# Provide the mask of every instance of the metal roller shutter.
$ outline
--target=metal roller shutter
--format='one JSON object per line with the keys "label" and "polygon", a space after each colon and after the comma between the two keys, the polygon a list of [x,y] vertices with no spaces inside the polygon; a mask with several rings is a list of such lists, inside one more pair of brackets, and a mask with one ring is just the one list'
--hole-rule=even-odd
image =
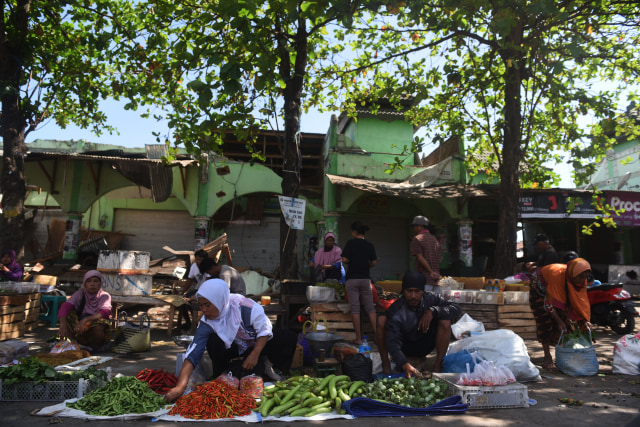
{"label": "metal roller shutter", "polygon": [[379,281],[385,279],[395,279],[409,269],[410,232],[410,228],[406,219],[398,219],[383,217],[369,217],[361,218],[344,216],[339,221],[339,245],[342,249],[347,240],[351,239],[351,223],[359,220],[370,228],[366,235],[366,239],[374,245],[378,259],[377,265],[371,271],[372,279]]}
{"label": "metal roller shutter", "polygon": [[146,251],[151,253],[152,259],[166,258],[172,254],[161,248],[166,245],[175,250],[194,250],[195,242],[195,219],[186,211],[157,211],[122,209],[116,209],[114,215],[114,222],[113,231],[132,234],[136,236],[125,236],[122,241],[120,249],[134,251]]}

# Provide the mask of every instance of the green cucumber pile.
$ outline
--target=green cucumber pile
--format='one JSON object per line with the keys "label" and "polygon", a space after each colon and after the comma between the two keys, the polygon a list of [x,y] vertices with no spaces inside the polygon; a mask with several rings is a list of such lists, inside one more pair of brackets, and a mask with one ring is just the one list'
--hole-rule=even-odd
{"label": "green cucumber pile", "polygon": [[414,377],[410,378],[386,378],[364,385],[363,395],[369,398],[385,402],[411,407],[427,407],[449,396],[448,386],[446,382],[436,379],[422,379]]}
{"label": "green cucumber pile", "polygon": [[264,417],[273,416],[311,417],[323,413],[328,413],[335,409],[336,413],[343,414],[342,403],[356,397],[364,397],[410,407],[426,407],[449,396],[448,387],[445,382],[435,379],[430,380],[414,378],[409,379],[401,378],[393,379],[387,378],[368,384],[363,381],[351,381],[347,375],[338,375],[332,374],[324,378],[316,378],[305,376],[296,376],[265,388],[259,407],[255,410]]}

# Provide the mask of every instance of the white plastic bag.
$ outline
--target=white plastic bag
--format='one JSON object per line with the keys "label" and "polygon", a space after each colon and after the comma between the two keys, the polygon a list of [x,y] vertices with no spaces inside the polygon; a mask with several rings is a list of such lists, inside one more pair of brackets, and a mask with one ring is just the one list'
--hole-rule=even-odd
{"label": "white plastic bag", "polygon": [[630,334],[622,336],[614,345],[614,351],[612,367],[612,372],[615,374],[640,375],[640,331],[636,335]]}
{"label": "white plastic bag", "polygon": [[79,344],[75,341],[68,339],[61,339],[51,348],[50,353],[53,354],[58,354],[62,353],[66,351],[71,351],[80,350]]}
{"label": "white plastic bag", "polygon": [[469,314],[465,313],[456,323],[451,326],[452,332],[456,339],[461,339],[464,332],[484,332],[485,330],[483,323],[479,321],[474,320]]}
{"label": "white plastic bag", "polygon": [[497,365],[503,365],[510,369],[518,381],[541,381],[539,371],[530,360],[525,343],[519,336],[512,331],[507,329],[501,329],[497,330],[489,331],[477,336],[473,336],[451,343],[448,349],[447,354],[455,353],[464,350],[471,352],[475,350],[483,359],[492,361]]}
{"label": "white plastic bag", "polygon": [[[205,383],[212,375],[212,368],[211,361],[207,353],[205,353],[200,361],[193,371],[189,379],[186,390],[183,395],[185,395],[196,389],[198,385]],[[186,352],[177,353],[176,360],[176,376],[179,376],[183,364],[186,356]]]}

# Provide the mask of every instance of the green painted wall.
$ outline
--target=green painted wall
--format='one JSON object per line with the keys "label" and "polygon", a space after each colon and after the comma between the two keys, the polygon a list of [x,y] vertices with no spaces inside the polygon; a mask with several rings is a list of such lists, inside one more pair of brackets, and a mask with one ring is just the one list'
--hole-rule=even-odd
{"label": "green painted wall", "polygon": [[[363,117],[355,121],[351,121],[347,126],[344,133],[346,137],[352,141],[358,146],[370,153],[375,163],[392,162],[396,156],[400,156],[405,145],[411,145],[413,137],[413,126],[399,117],[399,119],[390,122],[374,117]],[[408,155],[410,159],[414,158],[412,153]],[[412,159],[409,164],[413,164]]]}

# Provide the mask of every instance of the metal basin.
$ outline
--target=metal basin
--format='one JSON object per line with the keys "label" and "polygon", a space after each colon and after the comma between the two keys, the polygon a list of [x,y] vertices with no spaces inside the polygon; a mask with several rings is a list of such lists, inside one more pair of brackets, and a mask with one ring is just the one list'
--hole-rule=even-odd
{"label": "metal basin", "polygon": [[332,348],[334,344],[345,339],[341,336],[333,333],[325,332],[313,332],[311,333],[307,333],[304,335],[309,345],[310,349],[312,353],[319,353],[321,349],[324,349],[327,354],[330,354]]}
{"label": "metal basin", "polygon": [[181,336],[176,336],[172,337],[174,342],[179,346],[180,346],[187,349],[193,340],[194,336],[188,335],[179,335]]}

